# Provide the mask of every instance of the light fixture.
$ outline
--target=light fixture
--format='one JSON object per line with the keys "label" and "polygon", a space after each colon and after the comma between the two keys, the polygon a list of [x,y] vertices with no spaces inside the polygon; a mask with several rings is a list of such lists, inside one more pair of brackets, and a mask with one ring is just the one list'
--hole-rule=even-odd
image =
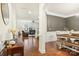
{"label": "light fixture", "polygon": [[32,14],[32,13],[29,9],[28,14]]}

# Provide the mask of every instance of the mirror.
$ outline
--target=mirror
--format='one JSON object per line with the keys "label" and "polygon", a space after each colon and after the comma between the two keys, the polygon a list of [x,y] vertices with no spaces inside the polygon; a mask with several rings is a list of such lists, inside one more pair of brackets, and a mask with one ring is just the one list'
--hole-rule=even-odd
{"label": "mirror", "polygon": [[1,12],[3,21],[6,26],[8,24],[9,16],[9,12],[8,3],[1,3]]}

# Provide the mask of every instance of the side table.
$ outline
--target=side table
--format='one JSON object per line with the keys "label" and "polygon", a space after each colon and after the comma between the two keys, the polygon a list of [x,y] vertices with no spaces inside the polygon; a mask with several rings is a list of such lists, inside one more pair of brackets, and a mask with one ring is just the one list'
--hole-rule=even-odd
{"label": "side table", "polygon": [[24,55],[24,51],[23,46],[22,46],[15,44],[14,46],[10,45],[9,44],[6,48],[6,52],[8,56],[9,55],[13,56],[15,54],[20,54],[22,57]]}

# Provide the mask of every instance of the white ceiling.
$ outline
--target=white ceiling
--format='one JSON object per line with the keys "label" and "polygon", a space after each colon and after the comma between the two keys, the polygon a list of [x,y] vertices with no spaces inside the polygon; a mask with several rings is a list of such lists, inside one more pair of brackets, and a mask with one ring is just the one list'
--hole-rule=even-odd
{"label": "white ceiling", "polygon": [[59,15],[57,16],[65,17],[69,17],[74,15],[79,14],[79,4],[77,3],[49,3],[51,4],[46,4],[46,11],[50,14]]}
{"label": "white ceiling", "polygon": [[[54,15],[62,17],[69,17],[74,15],[79,14],[79,4],[77,3],[46,3],[45,5],[47,14],[52,15]],[[38,19],[39,11],[39,4],[37,3],[15,3],[16,15],[17,19],[23,19],[28,20],[32,20],[35,19],[33,20]],[[5,9],[5,8],[4,7],[4,9]]]}
{"label": "white ceiling", "polygon": [[39,14],[39,4],[33,3],[17,3],[15,4],[16,6],[16,15],[17,19],[25,19],[29,20],[38,19],[38,14],[39,16],[38,12]]}
{"label": "white ceiling", "polygon": [[[79,4],[77,3],[46,3],[45,5],[47,14],[52,15],[60,16],[61,17],[68,17],[73,16],[77,14],[79,14]],[[16,14],[17,18],[22,19],[38,19],[39,11],[39,4],[37,3],[38,4],[34,3],[17,3],[15,4],[16,6]],[[31,11],[31,14],[27,13],[30,11]]]}

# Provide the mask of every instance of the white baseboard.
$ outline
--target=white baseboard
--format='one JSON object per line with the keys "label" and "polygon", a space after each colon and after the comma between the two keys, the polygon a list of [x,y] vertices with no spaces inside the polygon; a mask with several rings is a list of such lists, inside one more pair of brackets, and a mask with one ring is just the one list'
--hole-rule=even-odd
{"label": "white baseboard", "polygon": [[42,55],[43,54],[47,51],[39,49],[39,51]]}

